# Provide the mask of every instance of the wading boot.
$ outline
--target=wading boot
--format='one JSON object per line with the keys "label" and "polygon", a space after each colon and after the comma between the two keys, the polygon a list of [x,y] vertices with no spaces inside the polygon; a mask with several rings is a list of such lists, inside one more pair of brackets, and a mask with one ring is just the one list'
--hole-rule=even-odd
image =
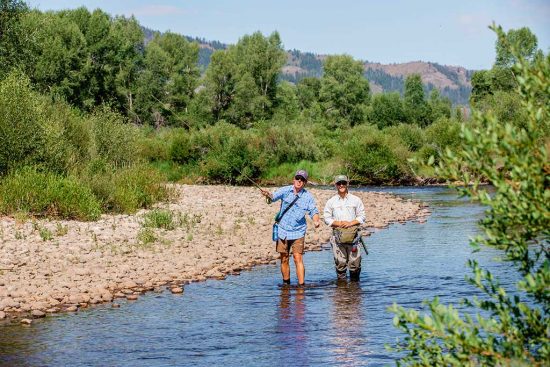
{"label": "wading boot", "polygon": [[355,271],[350,271],[350,281],[359,281],[360,279],[360,274],[361,270],[360,268]]}
{"label": "wading boot", "polygon": [[337,275],[337,279],[340,280],[346,280],[346,270],[342,271],[340,271],[336,270]]}

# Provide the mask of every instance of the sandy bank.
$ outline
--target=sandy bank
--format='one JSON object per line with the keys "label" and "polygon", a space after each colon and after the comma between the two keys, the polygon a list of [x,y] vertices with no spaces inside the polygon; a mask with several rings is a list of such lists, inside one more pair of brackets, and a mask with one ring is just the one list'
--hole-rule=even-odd
{"label": "sandy bank", "polygon": [[[40,220],[20,222],[8,217],[0,218],[0,318],[41,317],[49,313],[73,311],[95,304],[112,301],[119,297],[134,299],[141,293],[152,290],[161,291],[166,285],[176,293],[185,282],[210,278],[223,279],[225,275],[238,273],[255,265],[275,262],[278,257],[271,239],[272,220],[280,204],[267,205],[256,188],[243,187],[177,185],[176,189],[179,195],[174,202],[158,205],[171,211],[176,219],[177,225],[173,230],[156,229],[143,233],[144,210],[134,215],[103,215],[99,221],[89,222]],[[367,214],[366,227],[382,228],[393,222],[403,222],[414,219],[423,221],[430,211],[420,203],[408,201],[384,193],[355,193],[364,200]],[[330,229],[324,225],[315,232],[310,224],[306,240],[306,250],[319,250],[329,237]],[[321,210],[334,191],[311,189]],[[142,240],[148,236],[157,238],[149,244]]]}

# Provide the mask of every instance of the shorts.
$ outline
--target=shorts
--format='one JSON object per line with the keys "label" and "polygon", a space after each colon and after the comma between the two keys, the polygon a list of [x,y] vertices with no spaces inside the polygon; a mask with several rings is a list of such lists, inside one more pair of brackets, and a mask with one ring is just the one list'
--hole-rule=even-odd
{"label": "shorts", "polygon": [[285,254],[289,254],[290,252],[291,247],[292,249],[292,254],[296,253],[303,254],[304,252],[304,237],[302,237],[297,239],[291,240],[286,239],[284,240],[282,239],[278,239],[276,246],[276,251],[279,253]]}

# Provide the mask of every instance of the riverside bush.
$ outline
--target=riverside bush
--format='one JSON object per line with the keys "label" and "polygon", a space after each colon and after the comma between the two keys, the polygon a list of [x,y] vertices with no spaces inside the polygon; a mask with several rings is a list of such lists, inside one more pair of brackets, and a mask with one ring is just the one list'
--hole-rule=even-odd
{"label": "riverside bush", "polygon": [[383,133],[392,137],[395,137],[401,141],[403,145],[407,147],[411,151],[416,151],[420,149],[424,144],[425,140],[423,131],[418,125],[406,124],[400,124],[400,125],[389,127],[382,130]]}
{"label": "riverside bush", "polygon": [[317,161],[325,158],[323,153],[317,144],[317,140],[311,125],[285,124],[278,124],[260,131],[262,151],[271,164],[292,163],[298,162],[302,160]]}
{"label": "riverside bush", "polygon": [[83,174],[80,179],[83,184],[88,185],[97,197],[105,211],[111,211],[119,213],[132,213],[141,208],[148,208],[154,203],[161,200],[167,200],[170,196],[170,190],[163,184],[165,177],[158,171],[145,164],[138,164],[128,167],[116,169],[113,166],[105,165],[101,168],[101,162],[95,161]]}
{"label": "riverside bush", "polygon": [[217,183],[222,182],[234,184],[247,184],[251,182],[247,179],[259,178],[266,166],[265,161],[262,159],[260,141],[251,131],[242,130],[237,127],[222,122],[212,127],[196,132],[193,137],[196,149],[205,153],[201,156],[201,160],[199,164],[199,171],[201,175],[211,182]]}
{"label": "riverside bush", "polygon": [[404,145],[389,136],[385,135],[375,127],[371,126],[360,126],[345,134],[341,155],[345,166],[353,177],[358,181],[366,183],[378,184],[383,183],[395,183],[409,180],[412,174],[406,160],[410,157],[410,153]]}
{"label": "riverside bush", "polygon": [[30,88],[29,81],[26,77],[16,73],[11,73],[5,79],[0,82],[0,175],[6,173],[11,169],[22,165],[29,164],[37,160],[40,151],[39,147],[43,147],[45,143],[43,130],[40,119],[40,114],[37,97]]}
{"label": "riverside bush", "polygon": [[51,172],[43,172],[34,167],[27,166],[14,171],[5,177],[0,183],[0,211],[4,214],[12,214],[16,212],[26,212],[38,216],[49,216],[67,219],[94,220],[98,218],[101,212],[100,204],[89,188],[80,184],[75,178],[62,176]]}
{"label": "riverside bush", "polygon": [[133,125],[125,124],[122,116],[105,107],[93,113],[89,119],[92,131],[93,141],[92,148],[94,155],[104,159],[118,167],[130,165],[136,162],[138,157],[136,154],[137,146],[138,131]]}

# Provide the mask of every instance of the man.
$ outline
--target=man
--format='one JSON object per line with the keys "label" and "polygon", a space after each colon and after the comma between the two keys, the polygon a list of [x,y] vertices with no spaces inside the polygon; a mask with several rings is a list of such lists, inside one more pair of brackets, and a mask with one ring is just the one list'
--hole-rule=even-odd
{"label": "man", "polygon": [[364,206],[360,198],[348,192],[348,185],[349,181],[346,175],[339,175],[335,177],[335,185],[337,190],[337,194],[328,200],[324,209],[324,219],[325,223],[333,228],[333,234],[330,241],[333,252],[337,275],[338,279],[346,279],[346,273],[349,268],[350,280],[355,281],[359,280],[361,269],[361,255],[359,247],[360,235],[359,226],[365,222],[365,213]]}
{"label": "man", "polygon": [[[275,201],[282,200],[281,207],[278,215],[280,219],[278,227],[278,237],[276,243],[276,250],[280,255],[281,264],[280,266],[284,284],[290,284],[290,271],[289,260],[291,251],[294,260],[299,285],[303,285],[305,277],[305,268],[303,262],[304,249],[306,228],[307,228],[305,216],[307,212],[314,221],[315,228],[318,228],[320,224],[320,219],[315,200],[311,194],[304,188],[307,182],[308,174],[305,170],[298,170],[295,174],[293,184],[279,189],[272,194],[266,190],[261,190],[262,194],[271,201]],[[283,212],[285,214],[280,217]]]}

